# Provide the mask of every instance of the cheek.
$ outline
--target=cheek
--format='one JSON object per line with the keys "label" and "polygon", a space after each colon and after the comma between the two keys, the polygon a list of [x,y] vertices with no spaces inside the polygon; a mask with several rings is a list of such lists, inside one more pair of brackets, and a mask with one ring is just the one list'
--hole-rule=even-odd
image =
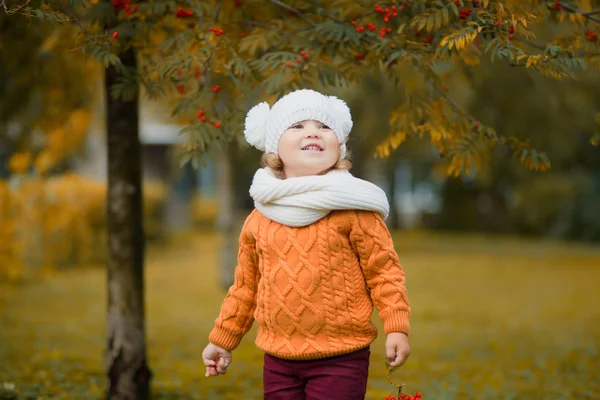
{"label": "cheek", "polygon": [[335,150],[333,153],[337,156],[339,156],[340,150],[340,145],[338,140],[336,136],[334,136],[327,139],[326,145],[328,148],[335,149]]}
{"label": "cheek", "polygon": [[290,158],[292,156],[293,152],[296,147],[295,143],[290,138],[284,137],[282,136],[278,146],[279,157],[285,162],[285,160]]}

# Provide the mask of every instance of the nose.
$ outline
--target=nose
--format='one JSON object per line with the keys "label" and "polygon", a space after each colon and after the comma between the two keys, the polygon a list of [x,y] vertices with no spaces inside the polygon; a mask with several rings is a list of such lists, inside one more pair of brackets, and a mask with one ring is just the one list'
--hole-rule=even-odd
{"label": "nose", "polygon": [[318,130],[312,129],[307,129],[305,136],[307,138],[320,138],[320,134]]}

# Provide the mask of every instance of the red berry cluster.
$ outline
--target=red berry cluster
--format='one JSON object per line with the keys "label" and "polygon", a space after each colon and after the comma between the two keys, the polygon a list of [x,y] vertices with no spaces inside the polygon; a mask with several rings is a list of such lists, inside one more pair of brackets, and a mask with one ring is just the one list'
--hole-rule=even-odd
{"label": "red berry cluster", "polygon": [[[598,39],[598,35],[590,29],[586,32],[586,34],[587,40],[591,42],[596,42]],[[598,29],[598,25],[596,25],[596,29]]]}
{"label": "red berry cluster", "polygon": [[471,13],[472,13],[472,9],[470,8],[463,8],[465,9],[461,9],[459,13],[459,19],[465,19],[469,17],[470,17]]}
{"label": "red berry cluster", "polygon": [[[210,123],[210,121],[208,121],[206,116],[204,114],[204,110],[201,109],[197,112],[196,117],[201,121]],[[216,128],[220,128],[221,127],[221,123],[219,122],[214,122],[213,124]]]}
{"label": "red berry cluster", "polygon": [[126,13],[125,12],[127,18],[128,17],[135,13],[139,7],[139,3],[132,6],[130,6],[131,0],[112,0],[112,6],[114,10],[114,11],[118,13],[119,11],[124,9]]}
{"label": "red berry cluster", "polygon": [[189,10],[185,10],[183,7],[179,7],[179,8],[175,14],[176,17],[179,18],[187,18],[192,16],[193,15],[193,11]]}
{"label": "red berry cluster", "polygon": [[183,83],[178,83],[175,88],[181,94],[185,94],[186,92],[185,84]]}
{"label": "red berry cluster", "polygon": [[243,5],[243,1],[241,0],[237,0],[236,2],[235,0],[234,7],[236,7],[237,8],[242,6]]}
{"label": "red berry cluster", "polygon": [[112,5],[115,12],[119,12],[120,10],[124,9],[125,4],[127,4],[130,2],[127,0],[112,0]]}
{"label": "red berry cluster", "polygon": [[217,36],[223,35],[224,31],[223,29],[219,29],[212,27],[208,29],[213,32]]}
{"label": "red berry cluster", "polygon": [[210,89],[213,93],[217,93],[219,92],[221,87],[219,86],[221,85],[216,85]]}
{"label": "red berry cluster", "polygon": [[415,396],[401,393],[396,397],[397,396],[388,396],[383,399],[386,400],[421,400],[422,396],[421,392],[416,392]]}
{"label": "red berry cluster", "polygon": [[385,16],[384,17],[383,19],[385,23],[389,22],[390,17],[397,17],[398,15],[398,11],[396,5],[392,5],[391,8],[382,8],[379,4],[375,4],[375,11]]}
{"label": "red berry cluster", "polygon": [[[297,63],[301,63],[302,62],[302,58],[307,59],[308,57],[307,53],[303,50],[299,52],[301,53],[299,54],[303,57],[296,57],[295,60]],[[285,63],[288,67],[292,66],[292,62],[288,61],[285,62]]]}
{"label": "red berry cluster", "polygon": [[515,31],[515,29],[513,25],[510,25],[509,30],[509,34],[508,39],[511,40],[513,39]]}
{"label": "red berry cluster", "polygon": [[557,11],[563,11],[565,10],[564,6],[562,6],[561,2],[558,0],[556,0],[554,5],[554,9]]}
{"label": "red berry cluster", "polygon": [[124,8],[125,8],[126,12],[126,16],[128,17],[134,13],[136,12],[139,7],[139,4],[136,4],[130,7],[129,4],[126,4]]}
{"label": "red berry cluster", "polygon": [[[389,7],[383,8],[378,4],[374,4],[375,11],[383,16],[383,22],[388,23],[392,17],[398,17],[398,8],[396,5],[392,5]],[[363,32],[367,29],[372,32],[376,32],[377,28],[375,24],[369,22],[366,26],[362,25],[355,27],[356,32]],[[381,27],[379,31],[379,36],[385,37],[387,33],[391,33],[392,29],[387,27]],[[403,10],[408,5],[408,1],[406,1],[400,6],[400,10]],[[352,21],[351,24],[356,26],[356,21]]]}

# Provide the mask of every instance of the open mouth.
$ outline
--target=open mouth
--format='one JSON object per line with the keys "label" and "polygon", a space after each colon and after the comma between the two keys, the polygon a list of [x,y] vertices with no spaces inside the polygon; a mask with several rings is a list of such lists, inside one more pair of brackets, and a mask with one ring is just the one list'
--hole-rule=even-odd
{"label": "open mouth", "polygon": [[315,151],[319,152],[324,150],[318,145],[314,144],[310,144],[302,148],[303,151]]}

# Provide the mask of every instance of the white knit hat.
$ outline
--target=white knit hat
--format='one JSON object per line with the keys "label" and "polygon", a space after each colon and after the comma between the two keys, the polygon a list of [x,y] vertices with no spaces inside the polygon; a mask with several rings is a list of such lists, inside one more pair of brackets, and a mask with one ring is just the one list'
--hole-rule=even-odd
{"label": "white knit hat", "polygon": [[247,142],[259,150],[278,154],[278,145],[283,132],[289,128],[293,123],[305,120],[316,120],[330,127],[337,137],[340,144],[340,158],[344,159],[346,152],[346,140],[353,125],[350,110],[344,101],[334,96],[327,96],[313,90],[304,89],[294,91],[282,97],[270,108],[267,102],[262,102],[253,107],[246,116],[244,134]]}

